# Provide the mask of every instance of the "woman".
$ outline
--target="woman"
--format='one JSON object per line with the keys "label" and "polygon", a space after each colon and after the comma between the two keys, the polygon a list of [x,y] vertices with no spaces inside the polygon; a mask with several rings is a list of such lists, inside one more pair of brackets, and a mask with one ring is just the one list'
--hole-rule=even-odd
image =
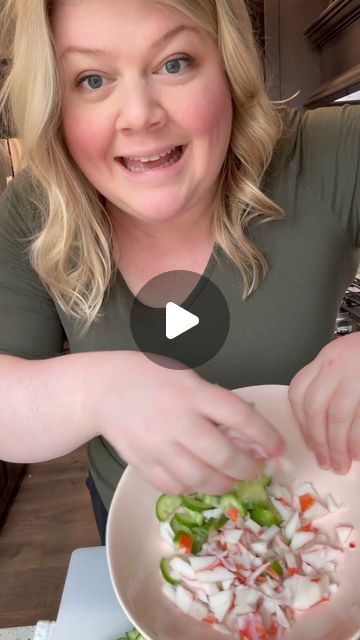
{"label": "woman", "polygon": [[[138,0],[34,0],[30,3],[7,0],[4,36],[13,46],[13,68],[3,91],[3,107],[7,96],[28,165],[10,184],[1,200],[0,222],[1,352],[1,458],[17,461],[39,461],[64,454],[88,441],[91,492],[98,524],[103,539],[107,510],[125,461],[135,466],[157,489],[178,494],[195,490],[218,494],[230,488],[236,479],[256,475],[262,457],[282,455],[285,445],[275,429],[228,389],[260,383],[290,384],[291,403],[305,440],[322,466],[345,474],[360,455],[359,382],[349,371],[358,365],[359,336],[353,335],[329,344],[342,294],[356,272],[358,261],[358,173],[360,116],[357,108],[322,109],[303,117],[294,110],[276,109],[267,99],[248,15],[243,0],[160,1]],[[230,307],[231,329],[224,347],[212,360],[192,372],[159,367],[137,351],[128,325],[132,298],[150,278],[174,268],[204,273],[222,290]],[[225,430],[236,430],[243,443],[241,455]],[[60,356],[66,336],[72,354]],[[15,38],[10,34],[14,9],[17,15]]]}

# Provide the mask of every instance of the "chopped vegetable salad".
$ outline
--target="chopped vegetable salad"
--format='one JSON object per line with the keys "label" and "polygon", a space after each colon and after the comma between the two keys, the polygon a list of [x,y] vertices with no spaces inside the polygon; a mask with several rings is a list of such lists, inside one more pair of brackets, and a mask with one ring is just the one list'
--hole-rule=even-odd
{"label": "chopped vegetable salad", "polygon": [[243,481],[238,483],[232,492],[222,496],[211,496],[198,493],[187,496],[161,495],[156,504],[156,514],[160,524],[161,535],[172,548],[172,553],[161,559],[160,570],[164,580],[163,593],[184,613],[211,626],[218,631],[243,640],[280,639],[293,623],[296,611],[304,611],[321,602],[327,602],[338,588],[336,569],[343,556],[345,546],[352,548],[356,545],[350,541],[353,530],[351,524],[336,527],[337,541],[331,541],[313,522],[340,509],[331,496],[321,498],[310,482],[303,483],[291,489],[272,482],[270,476],[262,476],[259,480]]}

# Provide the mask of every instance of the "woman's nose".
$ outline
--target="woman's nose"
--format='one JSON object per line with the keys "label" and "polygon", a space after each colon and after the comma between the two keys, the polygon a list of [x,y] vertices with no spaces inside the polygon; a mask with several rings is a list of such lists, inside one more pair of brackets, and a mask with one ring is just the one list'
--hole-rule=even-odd
{"label": "woman's nose", "polygon": [[121,102],[119,106],[118,115],[116,121],[116,129],[124,131],[137,131],[163,125],[166,119],[165,110],[159,101],[158,97],[155,97],[150,87],[143,83],[135,86],[123,88]]}

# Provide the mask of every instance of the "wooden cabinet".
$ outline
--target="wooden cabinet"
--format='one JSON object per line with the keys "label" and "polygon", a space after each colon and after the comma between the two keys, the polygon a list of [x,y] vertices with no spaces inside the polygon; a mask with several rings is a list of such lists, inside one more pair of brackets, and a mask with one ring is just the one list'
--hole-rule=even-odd
{"label": "wooden cabinet", "polygon": [[320,68],[320,57],[316,46],[304,36],[304,31],[311,22],[315,20],[328,4],[328,0],[264,0],[264,28],[266,77],[268,93],[272,100],[286,100],[298,92],[297,96],[288,103],[289,107],[303,108],[305,102],[321,83]]}
{"label": "wooden cabinet", "polygon": [[0,526],[3,524],[7,511],[15,496],[17,490],[26,471],[26,465],[5,462],[0,460]]}
{"label": "wooden cabinet", "polygon": [[314,92],[308,97],[305,106],[310,108],[334,104],[339,98],[347,102],[352,102],[351,94],[360,91],[360,0],[332,0],[328,7],[308,26],[304,33],[305,37],[316,47],[319,53],[320,67],[320,83]]}
{"label": "wooden cabinet", "polygon": [[285,100],[299,91],[298,95],[287,104],[291,107],[310,108],[333,104],[338,97],[343,97],[360,88],[360,0],[263,0],[264,24],[264,51],[267,87],[269,96],[274,100]]}

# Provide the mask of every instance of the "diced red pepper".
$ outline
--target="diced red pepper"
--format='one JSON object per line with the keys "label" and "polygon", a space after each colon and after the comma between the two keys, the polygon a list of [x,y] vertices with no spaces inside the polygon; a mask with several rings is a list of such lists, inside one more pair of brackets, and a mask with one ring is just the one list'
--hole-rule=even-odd
{"label": "diced red pepper", "polygon": [[290,577],[299,573],[299,569],[297,568],[289,568],[289,571],[288,572]]}
{"label": "diced red pepper", "polygon": [[314,505],[316,501],[315,500],[310,494],[302,494],[299,499],[300,503],[301,511],[304,512],[306,511]]}
{"label": "diced red pepper", "polygon": [[240,513],[235,507],[231,507],[227,509],[226,514],[232,521],[234,523],[236,523],[240,515]]}
{"label": "diced red pepper", "polygon": [[191,537],[186,533],[185,532],[181,532],[179,537],[179,541],[178,543],[179,549],[180,549],[185,552],[186,555],[190,555],[192,549],[193,541]]}

